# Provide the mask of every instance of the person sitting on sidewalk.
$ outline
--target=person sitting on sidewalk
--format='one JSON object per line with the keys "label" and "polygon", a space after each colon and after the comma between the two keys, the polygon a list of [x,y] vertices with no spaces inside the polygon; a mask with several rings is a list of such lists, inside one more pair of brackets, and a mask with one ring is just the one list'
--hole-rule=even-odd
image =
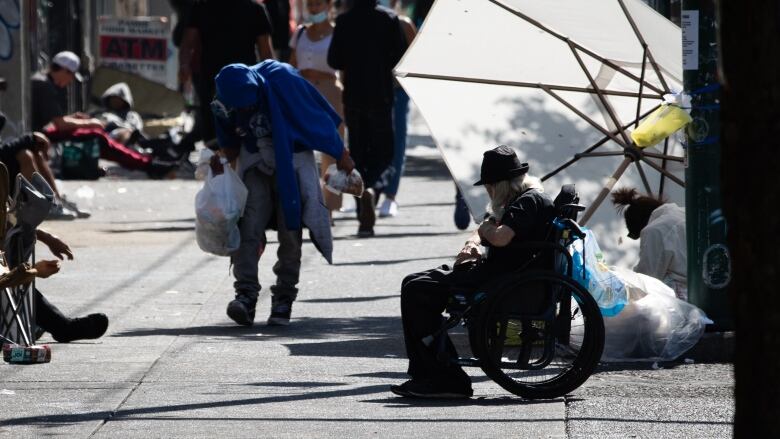
{"label": "person sitting on sidewalk", "polygon": [[635,240],[640,239],[639,261],[633,271],[659,279],[675,291],[676,297],[687,302],[687,247],[685,217],[685,210],[674,203],[667,203],[656,197],[641,195],[634,188],[621,188],[612,193],[612,201],[619,213],[623,214],[629,232],[628,237]]}
{"label": "person sitting on sidewalk", "polygon": [[67,114],[66,109],[68,105],[66,89],[75,80],[82,80],[79,73],[80,61],[74,52],[64,51],[56,54],[52,59],[51,64],[46,72],[37,72],[31,77],[32,95],[32,127],[34,131],[44,132],[51,140],[83,139],[99,137],[101,158],[116,162],[125,168],[145,171],[153,178],[163,177],[176,169],[177,164],[172,161],[139,153],[108,137],[104,131],[104,123],[83,113]]}
{"label": "person sitting on sidewalk", "polygon": [[[42,293],[36,288],[34,292],[34,303],[36,324],[40,330],[38,337],[43,332],[49,332],[57,342],[64,343],[84,339],[98,339],[106,332],[109,322],[108,317],[102,313],[94,313],[82,317],[70,318],[64,315],[57,307],[50,303]],[[39,229],[35,232],[37,240],[46,245],[54,256],[61,260],[65,257],[72,261],[73,253],[69,246],[56,236],[43,230]],[[60,271],[57,263],[57,271]]]}
{"label": "person sitting on sidewalk", "polygon": [[[57,190],[53,173],[49,165],[49,151],[50,143],[48,138],[40,132],[33,132],[5,141],[0,141],[0,162],[6,166],[11,177],[10,190],[13,194],[15,182],[15,176],[20,173],[29,180],[35,172],[40,173],[51,187],[55,195],[54,203],[47,219],[52,220],[72,220],[76,218],[89,218],[91,214],[87,211],[79,208],[76,204],[65,199]],[[0,112],[0,133],[5,125],[6,118],[4,114]]]}
{"label": "person sitting on sidewalk", "polygon": [[[216,78],[217,98],[212,104],[218,140],[222,155],[233,163],[237,158],[238,172],[248,190],[246,206],[239,224],[241,239],[240,247],[232,256],[235,298],[227,307],[227,315],[238,324],[249,326],[253,323],[257,298],[261,287],[258,280],[258,263],[266,245],[266,229],[275,222],[279,241],[278,260],[273,269],[277,277],[276,284],[271,287],[272,307],[268,325],[289,325],[292,304],[296,297],[301,263],[302,225],[307,227],[317,248],[330,264],[332,256],[332,239],[328,213],[324,205],[313,149],[338,158],[337,167],[349,173],[355,166],[338,133],[340,118],[320,93],[290,65],[269,60],[253,66],[231,64],[222,68]],[[211,168],[219,168],[218,157],[214,156]]]}
{"label": "person sitting on sidewalk", "polygon": [[[407,276],[401,284],[401,311],[406,349],[409,360],[408,373],[412,379],[402,384],[391,386],[391,391],[400,396],[426,398],[468,398],[473,394],[469,377],[461,367],[450,360],[458,357],[457,353],[446,332],[438,336],[444,338],[431,346],[445,346],[445,360],[435,348],[424,345],[423,339],[435,333],[442,324],[441,314],[445,309],[453,288],[475,291],[497,277],[520,267],[532,257],[531,251],[521,247],[522,242],[544,240],[555,212],[552,200],[544,193],[539,180],[527,175],[528,165],[519,161],[514,151],[507,146],[502,145],[484,153],[481,169],[481,179],[474,185],[484,185],[490,197],[491,216],[480,225],[457,256],[452,269],[446,265]],[[488,247],[487,255],[483,257],[480,246]]]}

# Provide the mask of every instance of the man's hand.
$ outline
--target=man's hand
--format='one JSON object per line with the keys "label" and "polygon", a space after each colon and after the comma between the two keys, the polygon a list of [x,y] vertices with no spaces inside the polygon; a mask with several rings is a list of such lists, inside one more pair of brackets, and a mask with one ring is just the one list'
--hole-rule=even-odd
{"label": "man's hand", "polygon": [[224,171],[224,166],[221,162],[221,155],[216,154],[211,157],[209,164],[213,175],[216,176],[222,174]]}
{"label": "man's hand", "polygon": [[342,155],[337,162],[337,169],[344,171],[348,175],[351,173],[355,166],[355,164],[351,157],[348,149],[344,148]]}
{"label": "man's hand", "polygon": [[40,241],[46,245],[54,256],[61,260],[66,256],[69,260],[73,260],[73,254],[68,245],[56,236],[40,229],[38,229],[36,235],[39,241]]}
{"label": "man's hand", "polygon": [[454,265],[458,265],[475,260],[480,259],[482,255],[481,250],[479,246],[472,242],[467,242],[466,244],[456,257]]}
{"label": "man's hand", "polygon": [[53,260],[42,260],[37,262],[34,266],[36,272],[36,277],[43,278],[47,278],[54,274],[59,273],[61,265],[59,261]]}

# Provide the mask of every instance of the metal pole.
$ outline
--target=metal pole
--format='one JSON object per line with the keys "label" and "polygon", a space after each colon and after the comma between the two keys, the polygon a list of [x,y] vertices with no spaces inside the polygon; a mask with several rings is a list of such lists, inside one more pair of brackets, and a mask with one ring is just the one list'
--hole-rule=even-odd
{"label": "metal pole", "polygon": [[688,165],[686,169],[686,223],[688,266],[687,280],[689,301],[702,309],[715,323],[715,328],[719,330],[731,330],[734,326],[726,288],[730,280],[730,257],[726,242],[726,225],[721,209],[720,172],[721,164],[719,106],[720,92],[718,87],[717,66],[718,53],[717,40],[716,0],[683,0],[682,12],[684,88],[692,97],[692,123],[686,128]]}

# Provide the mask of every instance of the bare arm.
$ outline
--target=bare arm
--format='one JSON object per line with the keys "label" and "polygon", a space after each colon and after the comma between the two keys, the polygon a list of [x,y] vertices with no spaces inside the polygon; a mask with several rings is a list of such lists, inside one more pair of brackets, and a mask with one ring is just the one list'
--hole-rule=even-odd
{"label": "bare arm", "polygon": [[103,128],[104,124],[97,119],[92,118],[88,119],[67,115],[67,116],[56,117],[51,122],[58,131],[69,131],[81,128]]}
{"label": "bare arm", "polygon": [[490,219],[483,221],[478,230],[479,236],[495,247],[503,247],[509,244],[515,236],[515,232],[510,227],[503,225],[498,225],[492,217]]}
{"label": "bare arm", "polygon": [[181,84],[188,83],[191,79],[193,62],[200,50],[200,34],[197,28],[190,27],[185,29],[181,44],[179,51],[179,80]]}
{"label": "bare arm", "polygon": [[265,34],[257,37],[256,42],[257,49],[260,56],[261,60],[271,59],[275,59],[275,57],[271,43],[271,39],[269,34]]}

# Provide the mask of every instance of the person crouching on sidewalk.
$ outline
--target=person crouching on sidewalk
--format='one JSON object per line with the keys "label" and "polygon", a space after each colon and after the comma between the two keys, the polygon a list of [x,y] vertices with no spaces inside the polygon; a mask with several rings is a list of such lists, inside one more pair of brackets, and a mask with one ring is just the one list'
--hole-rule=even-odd
{"label": "person crouching on sidewalk", "polygon": [[306,226],[316,247],[330,264],[332,260],[332,239],[327,210],[324,206],[313,149],[336,158],[338,168],[349,173],[355,166],[337,131],[341,120],[327,101],[290,65],[270,60],[255,65],[233,64],[223,67],[215,78],[217,97],[212,104],[218,142],[222,153],[235,167],[248,189],[248,196],[244,214],[239,223],[241,242],[239,249],[232,255],[235,297],[227,306],[227,315],[239,325],[251,326],[254,320],[256,302],[261,288],[258,278],[258,262],[266,247],[266,229],[275,224],[279,240],[278,259],[273,268],[277,283],[271,287],[272,305],[268,325],[289,325],[292,303],[296,298],[301,262],[302,226]]}

